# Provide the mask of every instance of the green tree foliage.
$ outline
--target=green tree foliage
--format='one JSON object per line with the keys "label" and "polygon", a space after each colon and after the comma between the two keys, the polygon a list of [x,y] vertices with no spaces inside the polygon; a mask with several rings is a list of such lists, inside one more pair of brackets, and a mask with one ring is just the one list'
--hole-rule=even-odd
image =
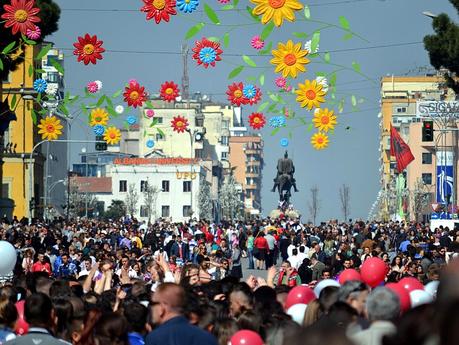
{"label": "green tree foliage", "polygon": [[125,203],[121,200],[112,200],[110,205],[107,210],[104,214],[104,218],[107,219],[117,220],[124,216],[126,212],[126,208]]}
{"label": "green tree foliage", "polygon": [[198,199],[199,209],[199,215],[200,219],[211,220],[212,220],[212,206],[211,193],[210,184],[202,178],[200,183],[200,187]]}
{"label": "green tree foliage", "polygon": [[[444,68],[448,70],[445,75],[447,86],[454,90],[455,93],[459,93],[459,82],[453,78],[459,74],[459,26],[451,20],[451,18],[446,14],[442,13],[433,19],[432,25],[435,32],[435,34],[424,36],[424,42],[425,48],[429,54],[430,62],[434,68],[439,69]],[[457,10],[459,13],[459,0],[449,0]]]}

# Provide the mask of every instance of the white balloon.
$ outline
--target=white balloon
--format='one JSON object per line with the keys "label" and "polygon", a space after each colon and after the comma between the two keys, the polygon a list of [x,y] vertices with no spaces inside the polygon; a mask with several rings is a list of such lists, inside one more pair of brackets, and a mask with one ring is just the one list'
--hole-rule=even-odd
{"label": "white balloon", "polygon": [[305,312],[307,308],[307,304],[303,304],[299,303],[292,306],[287,310],[287,314],[291,316],[293,320],[294,321],[300,325],[304,324],[303,323]]}
{"label": "white balloon", "polygon": [[431,295],[427,292],[423,290],[414,290],[409,293],[410,297],[411,305],[412,308],[414,308],[421,305],[426,304],[433,302],[433,296]]}
{"label": "white balloon", "polygon": [[15,248],[9,242],[5,241],[0,241],[0,258],[1,256],[0,265],[0,276],[4,276],[9,274],[10,273],[11,273],[15,266],[17,258],[17,256]]}
{"label": "white balloon", "polygon": [[439,284],[439,281],[432,281],[425,285],[424,290],[434,297],[435,299],[436,297]]}
{"label": "white balloon", "polygon": [[320,293],[325,287],[332,286],[340,287],[340,283],[335,280],[331,279],[326,279],[321,281],[315,286],[314,291],[314,292],[317,298],[319,298],[320,294]]}

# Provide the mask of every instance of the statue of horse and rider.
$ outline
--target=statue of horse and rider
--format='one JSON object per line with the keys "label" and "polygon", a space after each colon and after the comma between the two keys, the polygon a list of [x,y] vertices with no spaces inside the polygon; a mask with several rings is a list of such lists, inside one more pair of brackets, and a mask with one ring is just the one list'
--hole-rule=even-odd
{"label": "statue of horse and rider", "polygon": [[279,158],[277,165],[277,174],[274,180],[274,185],[271,191],[274,192],[278,189],[279,195],[279,203],[285,207],[288,207],[290,203],[291,191],[292,186],[295,192],[298,192],[296,181],[293,176],[295,172],[295,168],[292,160],[288,156],[288,152],[286,151],[283,158]]}

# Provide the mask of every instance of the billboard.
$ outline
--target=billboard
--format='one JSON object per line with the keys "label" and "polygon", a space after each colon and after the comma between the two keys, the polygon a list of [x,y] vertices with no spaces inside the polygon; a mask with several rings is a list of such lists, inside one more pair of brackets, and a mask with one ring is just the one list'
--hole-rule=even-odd
{"label": "billboard", "polygon": [[416,117],[428,117],[432,118],[445,116],[457,118],[459,119],[459,101],[417,101],[416,104]]}
{"label": "billboard", "polygon": [[453,158],[453,152],[449,151],[444,152],[437,152],[436,167],[436,174],[437,172],[436,181],[436,201],[439,203],[443,203],[445,204],[452,199],[449,199],[453,194],[454,177]]}

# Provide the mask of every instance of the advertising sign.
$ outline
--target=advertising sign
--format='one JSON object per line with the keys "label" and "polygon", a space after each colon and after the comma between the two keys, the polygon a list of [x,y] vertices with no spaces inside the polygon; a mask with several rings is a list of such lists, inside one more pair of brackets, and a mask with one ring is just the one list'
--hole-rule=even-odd
{"label": "advertising sign", "polygon": [[453,159],[453,152],[437,152],[437,158],[436,163],[437,167],[436,171],[437,173],[437,177],[436,200],[439,203],[446,203],[452,201],[450,199],[453,193],[454,176]]}

